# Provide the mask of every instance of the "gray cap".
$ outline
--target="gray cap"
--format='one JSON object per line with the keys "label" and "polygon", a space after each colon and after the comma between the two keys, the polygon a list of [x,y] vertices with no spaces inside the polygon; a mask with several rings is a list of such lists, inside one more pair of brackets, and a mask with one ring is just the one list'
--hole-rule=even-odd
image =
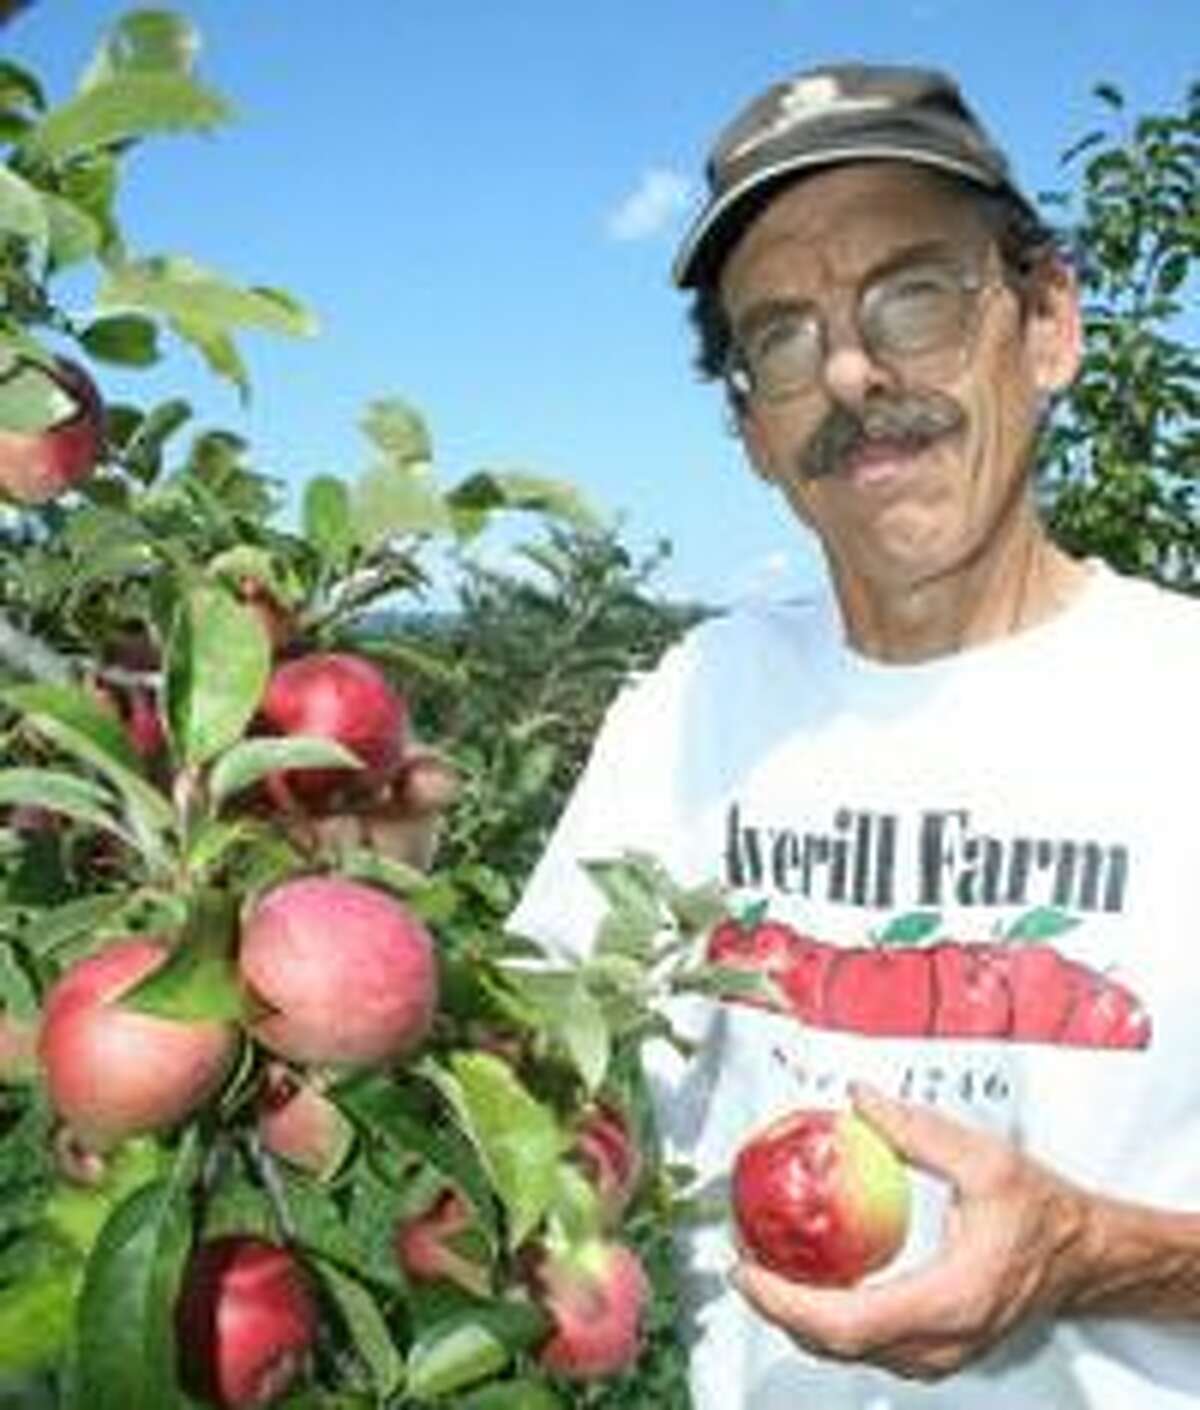
{"label": "gray cap", "polygon": [[745,220],[747,198],[781,179],[811,169],[849,161],[883,159],[907,161],[953,173],[989,189],[1007,192],[1033,213],[1033,207],[1014,184],[1007,159],[966,104],[953,80],[941,72],[911,67],[834,64],[798,73],[775,85],[749,104],[720,135],[707,163],[708,200],[680,246],[672,273],[680,287],[695,286],[713,274]]}

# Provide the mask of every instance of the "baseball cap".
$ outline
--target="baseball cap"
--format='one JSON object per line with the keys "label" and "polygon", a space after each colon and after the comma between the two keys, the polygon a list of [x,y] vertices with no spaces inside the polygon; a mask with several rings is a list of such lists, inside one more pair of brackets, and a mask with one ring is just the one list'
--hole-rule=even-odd
{"label": "baseball cap", "polygon": [[1006,157],[965,102],[954,80],[938,70],[915,67],[845,63],[805,70],[779,82],[748,104],[720,134],[706,165],[708,199],[683,240],[672,269],[678,286],[693,287],[714,272],[746,217],[750,196],[763,193],[770,184],[803,171],[849,161],[887,159],[907,161],[952,173],[992,190],[1006,192],[1035,215],[1031,204],[1015,184]]}

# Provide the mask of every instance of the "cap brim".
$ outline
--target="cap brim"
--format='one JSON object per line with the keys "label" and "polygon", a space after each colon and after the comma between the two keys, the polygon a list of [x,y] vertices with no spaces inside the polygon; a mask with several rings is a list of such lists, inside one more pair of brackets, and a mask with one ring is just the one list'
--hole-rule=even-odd
{"label": "cap brim", "polygon": [[[979,166],[927,149],[906,148],[893,143],[887,145],[864,144],[788,157],[758,167],[741,181],[733,184],[701,212],[684,238],[672,266],[672,280],[678,288],[694,287],[701,268],[717,250],[717,237],[744,199],[763,186],[790,174],[861,160],[894,160],[942,170],[962,177],[990,190],[1013,189]],[[1019,200],[1024,200],[1014,188],[1013,193]]]}

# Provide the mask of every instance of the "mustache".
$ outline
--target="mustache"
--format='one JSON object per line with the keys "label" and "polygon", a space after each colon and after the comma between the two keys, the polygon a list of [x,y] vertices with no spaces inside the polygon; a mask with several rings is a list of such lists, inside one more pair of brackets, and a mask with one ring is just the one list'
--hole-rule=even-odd
{"label": "mustache", "polygon": [[914,449],[922,448],[943,436],[960,430],[966,423],[966,413],[957,401],[944,393],[930,391],[894,398],[880,399],[857,411],[840,404],[833,407],[800,453],[798,463],[801,474],[808,479],[819,478],[833,473],[862,446],[873,441],[895,442]]}

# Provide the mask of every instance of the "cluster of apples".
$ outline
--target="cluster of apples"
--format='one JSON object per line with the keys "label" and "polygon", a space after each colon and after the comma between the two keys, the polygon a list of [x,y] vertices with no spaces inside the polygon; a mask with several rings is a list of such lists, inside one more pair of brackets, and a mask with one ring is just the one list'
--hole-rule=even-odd
{"label": "cluster of apples", "polygon": [[[352,1143],[351,1125],[324,1088],[326,1074],[393,1067],[416,1054],[429,1036],[438,1010],[439,973],[435,939],[411,908],[380,888],[336,874],[302,874],[277,883],[247,905],[239,919],[235,963],[248,1008],[244,1021],[167,1019],[122,1001],[169,959],[170,939],[145,935],[116,939],[68,967],[49,991],[43,1009],[35,1055],[78,1173],[134,1135],[169,1131],[218,1101],[248,1041],[260,1050],[254,1113],[258,1138],[272,1154],[322,1179],[338,1170]],[[362,770],[293,769],[267,778],[264,802],[278,817],[320,825],[362,813],[376,816],[440,806],[450,780],[440,759],[427,771],[409,767],[407,702],[373,663],[350,653],[315,652],[278,663],[260,705],[258,729],[278,735],[316,735],[335,740],[357,755]],[[516,1290],[546,1310],[549,1332],[537,1355],[548,1370],[578,1379],[604,1378],[627,1368],[637,1358],[648,1281],[635,1252],[614,1235],[642,1171],[642,1158],[626,1117],[611,1103],[597,1102],[582,1112],[572,1133],[572,1158],[594,1188],[600,1219],[596,1235],[562,1249],[538,1244],[523,1252]],[[229,1234],[196,1246],[176,1309],[182,1373],[187,1389],[209,1403],[235,1407],[268,1403],[293,1382],[317,1334],[319,1300],[295,1252],[256,1236]],[[431,1207],[396,1230],[394,1254],[411,1280],[446,1279],[483,1296],[491,1292],[489,1270],[455,1251],[472,1213],[459,1192],[448,1188]]]}
{"label": "cluster of apples", "polygon": [[[596,1234],[558,1246],[536,1241],[523,1251],[517,1276],[524,1290],[549,1314],[550,1334],[537,1351],[540,1364],[557,1375],[579,1381],[607,1378],[627,1370],[637,1361],[649,1282],[638,1253],[616,1233],[643,1174],[644,1160],[626,1114],[611,1101],[597,1100],[581,1112],[571,1134],[570,1157],[591,1185],[600,1209]],[[476,1296],[488,1293],[491,1273],[480,1255],[482,1245],[471,1208],[458,1190],[447,1185],[419,1212],[401,1222],[394,1238],[396,1255],[408,1278],[417,1283],[447,1281]]]}

